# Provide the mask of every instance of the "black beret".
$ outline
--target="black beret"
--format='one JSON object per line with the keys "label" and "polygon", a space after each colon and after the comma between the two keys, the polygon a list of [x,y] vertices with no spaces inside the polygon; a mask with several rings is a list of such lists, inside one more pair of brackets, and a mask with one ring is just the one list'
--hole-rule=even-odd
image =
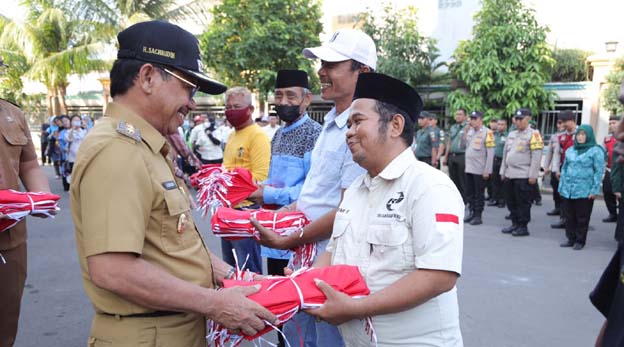
{"label": "black beret", "polygon": [[620,121],[621,118],[619,116],[615,115],[614,116],[610,116],[609,121]]}
{"label": "black beret", "polygon": [[417,92],[410,86],[399,80],[383,74],[375,73],[360,73],[357,82],[353,98],[353,100],[364,98],[376,100],[393,105],[403,111],[415,122],[422,111],[423,103]]}
{"label": "black beret", "polygon": [[214,95],[224,93],[227,88],[224,84],[208,77],[202,70],[198,40],[189,32],[176,25],[163,21],[154,20],[135,24],[122,31],[118,35],[119,49],[117,55],[117,59],[132,59],[169,66],[186,73],[196,78],[199,89],[203,92]]}
{"label": "black beret", "polygon": [[275,88],[301,87],[309,89],[308,79],[308,75],[305,71],[299,70],[279,70],[277,74],[276,83]]}
{"label": "black beret", "polygon": [[470,118],[483,118],[483,113],[479,111],[472,111],[470,114]]}
{"label": "black beret", "polygon": [[519,108],[514,114],[514,118],[523,118],[529,116],[531,116],[531,112],[530,109],[526,108]]}
{"label": "black beret", "polygon": [[572,111],[568,110],[563,110],[565,111],[562,111],[558,114],[557,119],[562,121],[575,120],[576,120],[576,117]]}

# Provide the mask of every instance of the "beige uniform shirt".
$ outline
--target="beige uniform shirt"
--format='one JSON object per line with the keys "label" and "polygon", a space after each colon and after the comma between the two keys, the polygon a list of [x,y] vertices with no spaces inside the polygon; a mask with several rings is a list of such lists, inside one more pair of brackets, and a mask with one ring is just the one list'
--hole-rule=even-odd
{"label": "beige uniform shirt", "polygon": [[468,173],[478,175],[491,174],[493,167],[494,150],[496,145],[493,132],[484,126],[482,126],[477,132],[473,127],[467,126],[466,139],[465,166],[465,172]]}
{"label": "beige uniform shirt", "polygon": [[541,160],[543,145],[543,141],[539,131],[529,128],[522,131],[516,130],[508,135],[504,151],[500,172],[500,176],[512,179],[525,178],[538,179]]}
{"label": "beige uniform shirt", "polygon": [[555,133],[550,136],[550,139],[548,144],[548,148],[543,161],[543,166],[545,170],[549,170],[553,171],[554,155],[555,152],[559,151],[558,133]]}
{"label": "beige uniform shirt", "polygon": [[[417,161],[409,147],[397,157],[376,177],[372,178],[367,174],[357,178],[346,191],[335,218],[332,235],[327,249],[332,255],[332,264],[357,265],[372,293],[378,292],[418,269],[440,270],[461,273],[463,245],[463,228],[464,206],[462,198],[453,182],[442,172],[424,163]],[[396,313],[371,317],[378,341],[377,346],[462,346],[456,289],[455,288],[413,308]],[[370,338],[366,334],[363,322],[356,320],[342,324],[339,328],[347,346],[371,346]]]}
{"label": "beige uniform shirt", "polygon": [[[37,157],[26,120],[19,108],[4,100],[0,99],[0,132],[2,135],[0,139],[0,189],[4,190],[7,189],[20,190],[20,164],[37,159]],[[0,233],[0,251],[14,248],[26,241],[26,221],[23,220],[11,228]]]}
{"label": "beige uniform shirt", "polygon": [[87,266],[87,257],[108,252],[124,252],[133,253],[159,268],[181,279],[206,287],[213,287],[212,269],[209,254],[190,214],[188,197],[176,180],[170,160],[165,157],[169,147],[164,137],[146,121],[115,102],[108,104],[106,116],[98,120],[81,145],[73,170],[70,197],[78,252],[85,290],[97,312],[125,315],[154,311],[133,303],[113,293],[98,287],[91,281]]}

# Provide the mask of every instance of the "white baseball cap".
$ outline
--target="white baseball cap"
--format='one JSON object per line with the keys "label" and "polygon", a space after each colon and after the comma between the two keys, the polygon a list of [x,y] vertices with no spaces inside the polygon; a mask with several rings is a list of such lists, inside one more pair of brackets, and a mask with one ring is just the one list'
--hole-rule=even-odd
{"label": "white baseball cap", "polygon": [[333,34],[330,41],[319,47],[305,48],[302,53],[305,57],[311,59],[319,59],[330,62],[338,62],[351,59],[359,62],[376,70],[377,57],[375,44],[371,37],[359,30],[351,29],[341,29]]}

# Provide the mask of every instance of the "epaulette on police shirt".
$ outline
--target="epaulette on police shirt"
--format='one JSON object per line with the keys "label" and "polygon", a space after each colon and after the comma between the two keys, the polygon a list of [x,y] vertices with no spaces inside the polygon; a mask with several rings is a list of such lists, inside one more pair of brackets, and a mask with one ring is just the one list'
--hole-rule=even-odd
{"label": "epaulette on police shirt", "polygon": [[140,130],[135,128],[133,125],[126,122],[122,120],[121,119],[118,123],[116,130],[119,133],[127,137],[131,138],[137,142],[141,142],[141,137]]}

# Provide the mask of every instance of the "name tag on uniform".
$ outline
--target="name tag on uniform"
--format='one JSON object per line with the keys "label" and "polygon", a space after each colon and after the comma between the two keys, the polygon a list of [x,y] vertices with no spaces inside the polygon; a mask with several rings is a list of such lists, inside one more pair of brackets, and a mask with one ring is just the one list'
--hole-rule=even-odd
{"label": "name tag on uniform", "polygon": [[163,188],[165,188],[167,190],[172,190],[177,188],[177,183],[176,185],[175,181],[167,181],[162,183]]}

